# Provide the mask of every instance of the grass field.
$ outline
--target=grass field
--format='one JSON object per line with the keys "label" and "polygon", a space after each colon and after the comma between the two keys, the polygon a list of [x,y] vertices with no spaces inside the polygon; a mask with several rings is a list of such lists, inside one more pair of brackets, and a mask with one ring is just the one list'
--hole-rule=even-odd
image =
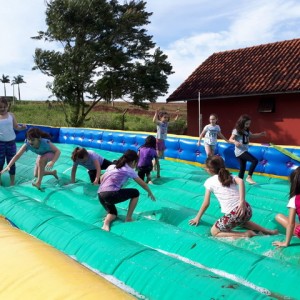
{"label": "grass field", "polygon": [[[100,103],[94,107],[83,127],[92,128],[96,128],[116,130],[141,131],[151,132],[156,130],[155,125],[152,121],[154,114],[156,110],[163,111],[167,111],[170,115],[172,121],[178,113],[179,117],[178,121],[170,123],[169,133],[180,134],[184,134],[186,129],[186,124],[187,114],[186,103],[151,103],[147,110],[125,102],[115,102],[110,104],[104,103]],[[68,127],[62,107],[58,102],[40,101],[18,101],[10,107],[10,111],[14,113],[19,123],[51,126],[60,127]]]}

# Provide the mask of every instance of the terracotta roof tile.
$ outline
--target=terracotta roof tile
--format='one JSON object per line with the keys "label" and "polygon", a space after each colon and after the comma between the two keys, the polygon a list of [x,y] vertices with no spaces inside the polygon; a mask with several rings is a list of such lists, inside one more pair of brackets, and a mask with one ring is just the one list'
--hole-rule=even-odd
{"label": "terracotta roof tile", "polygon": [[215,53],[210,56],[167,98],[167,101],[176,101],[197,99],[200,90],[202,99],[209,98],[228,97],[242,95],[267,94],[277,93],[300,92],[300,39],[284,41],[240,49]]}

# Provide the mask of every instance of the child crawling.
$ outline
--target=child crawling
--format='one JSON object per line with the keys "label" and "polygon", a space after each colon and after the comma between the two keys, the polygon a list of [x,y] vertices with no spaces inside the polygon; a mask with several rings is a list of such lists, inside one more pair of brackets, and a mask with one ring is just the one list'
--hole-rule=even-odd
{"label": "child crawling", "polygon": [[[211,234],[216,237],[230,237],[234,238],[251,237],[255,236],[257,231],[268,235],[275,235],[279,231],[267,229],[249,220],[252,218],[252,210],[250,205],[245,200],[245,189],[244,182],[241,178],[233,176],[230,173],[225,167],[224,160],[218,156],[210,156],[206,162],[206,168],[208,172],[212,176],[205,181],[204,185],[206,189],[204,200],[195,218],[190,220],[188,224],[197,226],[210,204],[210,197],[211,193],[214,193],[220,204],[222,213],[224,213],[224,216],[217,220],[211,229]],[[249,230],[243,232],[233,231],[233,229],[238,226],[243,227]]]}

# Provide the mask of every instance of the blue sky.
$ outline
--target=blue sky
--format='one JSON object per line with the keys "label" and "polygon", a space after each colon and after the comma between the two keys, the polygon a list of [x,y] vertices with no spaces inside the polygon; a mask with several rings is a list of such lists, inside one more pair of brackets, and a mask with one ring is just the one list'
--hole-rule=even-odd
{"label": "blue sky", "polygon": [[[300,0],[162,0],[147,0],[147,11],[154,13],[150,18],[151,23],[147,27],[149,34],[153,35],[153,40],[168,56],[168,60],[173,66],[175,73],[169,77],[170,88],[167,95],[158,101],[165,101],[166,97],[176,89],[191,73],[197,67],[213,53],[223,51],[248,47],[278,41],[300,38]],[[43,42],[30,39],[37,31],[45,29],[45,5],[43,0],[0,0],[1,8],[0,15],[1,37],[0,56],[0,75],[9,75],[11,80],[16,75],[23,75],[26,84],[21,85],[21,98],[28,100],[47,100],[51,92],[45,88],[47,81],[52,81],[38,71],[32,71],[34,50],[38,47],[45,48]],[[12,95],[13,91],[11,86],[7,86],[7,95]],[[3,95],[3,85],[0,84],[0,95]]]}

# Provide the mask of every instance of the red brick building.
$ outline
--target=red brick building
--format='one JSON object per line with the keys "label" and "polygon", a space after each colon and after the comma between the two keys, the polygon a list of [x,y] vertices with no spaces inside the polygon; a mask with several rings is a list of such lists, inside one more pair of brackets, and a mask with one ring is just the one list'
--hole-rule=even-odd
{"label": "red brick building", "polygon": [[200,113],[202,117],[201,128],[208,123],[209,115],[213,113],[217,113],[222,132],[225,136],[229,137],[239,116],[246,113],[252,117],[251,132],[267,131],[267,137],[256,141],[261,143],[270,142],[283,145],[300,145],[300,39],[273,43],[240,49],[215,53],[208,58],[168,97],[167,102],[180,101],[187,101],[187,107],[188,135],[199,136],[199,91],[200,93]]}

